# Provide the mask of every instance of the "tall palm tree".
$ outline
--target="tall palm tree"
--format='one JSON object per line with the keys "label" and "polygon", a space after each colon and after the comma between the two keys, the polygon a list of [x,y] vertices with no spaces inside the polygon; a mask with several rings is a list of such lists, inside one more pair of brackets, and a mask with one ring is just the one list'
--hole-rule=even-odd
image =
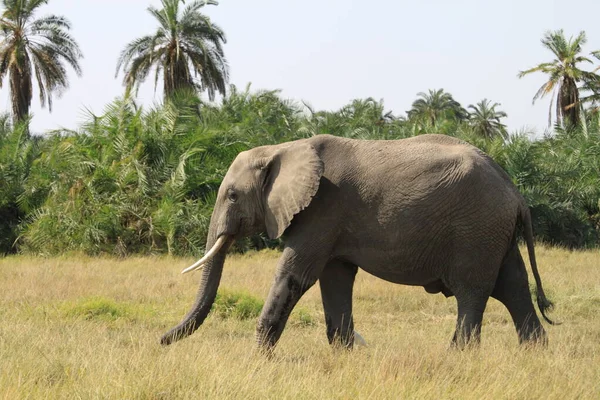
{"label": "tall palm tree", "polygon": [[429,89],[428,93],[421,92],[416,95],[420,98],[413,102],[412,107],[407,113],[410,119],[425,119],[431,126],[435,126],[441,119],[450,119],[463,120],[467,118],[468,114],[464,108],[453,98],[451,94],[446,92],[442,89],[434,90]]}
{"label": "tall palm tree", "polygon": [[5,76],[9,76],[13,118],[17,122],[25,120],[28,116],[33,93],[33,75],[35,75],[38,85],[40,100],[43,107],[47,104],[51,112],[52,106],[52,94],[59,94],[68,87],[67,72],[64,64],[70,65],[77,74],[81,75],[79,60],[82,56],[79,46],[69,32],[71,26],[68,20],[61,16],[51,15],[34,20],[34,14],[39,7],[48,3],[48,0],[1,0],[4,8],[0,17],[0,89]]}
{"label": "tall palm tree", "polygon": [[580,96],[578,84],[596,79],[596,74],[579,69],[579,63],[593,63],[590,59],[581,55],[581,48],[587,41],[584,30],[575,38],[566,39],[562,29],[551,32],[547,32],[541,41],[543,45],[553,53],[556,58],[550,62],[542,63],[530,69],[518,73],[519,78],[535,72],[542,72],[548,75],[549,79],[542,85],[533,98],[533,102],[553,92],[553,98],[549,110],[549,126],[552,120],[552,109],[556,102],[556,120],[560,125],[565,119],[571,124],[575,125],[579,122],[580,114]]}
{"label": "tall palm tree", "polygon": [[[154,34],[139,38],[129,43],[121,53],[117,66],[117,76],[121,67],[124,74],[124,84],[129,92],[133,88],[137,89],[154,68],[155,71],[155,88],[162,73],[165,99],[180,89],[207,91],[210,99],[213,100],[216,92],[225,95],[228,78],[228,66],[222,46],[226,41],[224,31],[199,11],[206,5],[218,5],[214,0],[194,0],[183,9],[181,0],[161,0],[163,8],[159,10],[151,6],[147,10],[158,20],[159,28]],[[199,76],[199,81],[194,78]]]}
{"label": "tall palm tree", "polygon": [[495,108],[501,104],[493,103],[493,105],[489,99],[484,99],[475,105],[469,105],[468,108],[470,110],[469,121],[476,134],[487,139],[493,139],[498,136],[504,138],[508,137],[506,127],[499,119],[508,117],[506,113],[502,111],[497,111]]}

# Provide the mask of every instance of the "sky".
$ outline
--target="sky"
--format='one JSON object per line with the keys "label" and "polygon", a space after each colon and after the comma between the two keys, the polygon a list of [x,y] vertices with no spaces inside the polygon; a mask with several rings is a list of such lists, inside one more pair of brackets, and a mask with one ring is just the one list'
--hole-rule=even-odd
{"label": "sky", "polygon": [[[334,0],[221,0],[218,6],[207,6],[202,10],[228,35],[225,50],[230,66],[230,82],[243,89],[250,82],[252,89],[280,89],[284,98],[307,102],[318,110],[336,110],[356,98],[383,99],[386,109],[403,116],[419,92],[440,88],[450,93],[465,107],[486,98],[498,103],[509,116],[505,121],[510,131],[534,129],[540,135],[547,126],[549,98],[532,104],[532,97],[545,80],[541,73],[518,79],[517,72],[553,59],[552,54],[539,43],[547,30],[563,29],[568,37],[585,30],[589,41],[583,49],[585,53],[600,49],[600,3],[596,0],[572,0],[568,3],[549,0],[516,0],[493,1],[470,0],[371,1]],[[40,10],[40,15],[57,14],[66,16],[73,24],[72,32],[84,53],[82,78],[70,71],[70,88],[59,98],[55,98],[52,113],[40,106],[38,95],[34,93],[32,131],[38,133],[61,128],[76,129],[84,119],[86,108],[100,115],[106,105],[123,93],[122,74],[115,78],[116,62],[121,51],[130,40],[155,32],[157,25],[146,9],[150,4],[160,6],[160,0],[52,0]],[[162,93],[154,90],[154,82],[150,80],[139,89],[138,101],[147,107],[161,101]],[[9,110],[7,81],[0,91],[0,110]]]}

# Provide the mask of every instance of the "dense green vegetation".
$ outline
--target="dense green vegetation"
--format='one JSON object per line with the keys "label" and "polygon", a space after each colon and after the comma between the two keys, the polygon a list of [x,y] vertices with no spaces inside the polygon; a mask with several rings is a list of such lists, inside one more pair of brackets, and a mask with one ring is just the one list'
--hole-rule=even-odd
{"label": "dense green vegetation", "polygon": [[[562,31],[548,32],[541,42],[556,58],[520,73],[520,77],[536,72],[548,74],[548,80],[534,96],[534,100],[555,92],[556,122],[553,132],[535,140],[528,132],[509,133],[502,120],[507,116],[498,103],[485,99],[464,107],[442,88],[419,94],[404,117],[385,110],[382,100],[356,99],[337,111],[319,111],[309,105],[282,99],[277,91],[249,91],[227,86],[228,66],[222,46],[225,41],[225,32],[199,11],[217,2],[162,0],[162,9],[148,8],[159,24],[156,32],[126,45],[117,64],[124,74],[125,94],[107,106],[101,115],[88,114],[87,121],[74,130],[62,130],[41,135],[30,134],[28,115],[33,74],[39,82],[42,102],[51,103],[52,93],[67,88],[66,64],[79,73],[80,48],[68,32],[71,27],[65,17],[53,16],[35,19],[35,10],[49,0],[1,0],[4,7],[0,19],[0,89],[5,76],[10,83],[12,118],[7,114],[0,117],[0,253],[21,252],[48,255],[72,251],[123,256],[134,254],[168,253],[174,255],[196,254],[202,252],[216,191],[230,163],[240,151],[261,145],[279,143],[320,134],[369,139],[398,139],[426,133],[437,133],[460,137],[487,152],[507,171],[526,198],[532,210],[537,240],[574,248],[597,246],[600,238],[600,76],[581,48],[586,42],[585,32],[567,40]],[[135,89],[153,72],[154,82],[163,79],[165,103],[148,110],[136,105]],[[239,250],[278,245],[261,235],[237,244]],[[227,94],[217,103],[212,102],[216,93]],[[200,93],[207,92],[210,103],[201,100]],[[590,55],[600,60],[598,50]],[[590,71],[579,68],[590,63]]]}
{"label": "dense green vegetation", "polygon": [[[438,120],[431,126],[421,120],[401,119],[386,111],[383,104],[372,99],[356,100],[337,111],[315,111],[305,106],[281,99],[276,91],[240,91],[233,86],[219,105],[202,103],[195,95],[181,95],[154,109],[143,110],[130,98],[115,100],[102,115],[91,115],[77,131],[58,131],[44,137],[30,136],[21,124],[11,128],[5,117],[0,134],[0,211],[3,221],[2,252],[19,251],[38,254],[56,254],[67,251],[81,251],[92,254],[106,253],[124,256],[135,253],[197,254],[202,251],[216,190],[231,161],[240,151],[260,145],[277,143],[323,133],[356,138],[387,139],[403,138],[426,132],[438,132],[462,138],[487,152],[508,172],[526,198],[533,212],[536,236],[539,240],[571,247],[596,246],[600,232],[600,126],[598,113],[591,113],[580,127],[567,129],[557,128],[553,134],[535,141],[524,133],[507,136],[484,134],[481,130],[482,113],[477,109],[461,120],[454,118]],[[238,245],[240,249],[276,244],[260,236]]]}

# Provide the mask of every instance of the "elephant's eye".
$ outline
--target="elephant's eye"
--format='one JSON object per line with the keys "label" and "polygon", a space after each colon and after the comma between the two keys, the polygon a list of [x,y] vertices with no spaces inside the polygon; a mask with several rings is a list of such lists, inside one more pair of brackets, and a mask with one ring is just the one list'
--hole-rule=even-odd
{"label": "elephant's eye", "polygon": [[230,201],[235,203],[237,201],[238,197],[236,193],[234,191],[230,190],[229,190],[228,194],[228,198]]}

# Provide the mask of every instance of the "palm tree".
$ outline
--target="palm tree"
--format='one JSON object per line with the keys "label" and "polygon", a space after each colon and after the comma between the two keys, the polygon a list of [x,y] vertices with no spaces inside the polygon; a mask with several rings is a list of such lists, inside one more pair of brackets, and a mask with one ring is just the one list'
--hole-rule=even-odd
{"label": "palm tree", "polygon": [[42,106],[47,105],[52,111],[52,96],[55,92],[59,95],[68,87],[67,72],[64,64],[70,65],[78,75],[82,75],[78,60],[82,58],[82,54],[77,43],[69,33],[72,25],[62,16],[51,15],[34,20],[35,11],[41,6],[47,4],[49,0],[1,0],[4,8],[0,17],[0,89],[5,76],[9,76],[13,118],[15,122],[23,121],[28,117],[33,91],[33,74],[36,78]]}
{"label": "palm tree", "polygon": [[575,38],[566,39],[562,30],[545,33],[541,43],[557,57],[550,62],[542,63],[530,69],[518,73],[519,78],[534,72],[543,72],[549,76],[549,80],[542,85],[533,98],[533,102],[553,92],[553,98],[549,110],[549,125],[551,124],[553,103],[556,102],[556,120],[560,125],[566,118],[573,126],[579,122],[580,112],[580,96],[578,83],[592,81],[597,78],[594,73],[581,70],[578,66],[581,63],[593,63],[590,59],[581,55],[581,48],[587,41],[584,30]]}
{"label": "palm tree", "polygon": [[464,108],[454,99],[450,93],[446,93],[443,89],[434,90],[430,90],[426,93],[421,92],[416,95],[420,98],[413,102],[412,107],[407,113],[410,119],[424,119],[432,126],[442,119],[450,119],[463,120],[467,118],[468,114]]}
{"label": "palm tree", "polygon": [[507,135],[506,126],[500,122],[500,118],[506,118],[507,114],[502,111],[497,111],[496,107],[501,105],[493,102],[493,105],[489,99],[484,99],[475,105],[469,105],[468,107],[470,111],[469,120],[476,134],[487,139],[493,139],[496,137],[501,137],[506,139]]}
{"label": "palm tree", "polygon": [[355,99],[351,101],[351,103],[345,106],[339,111],[341,115],[349,121],[350,125],[357,126],[365,126],[374,125],[379,126],[394,121],[395,117],[391,111],[385,111],[384,107],[383,100],[377,101],[371,97],[364,99]]}
{"label": "palm tree", "polygon": [[[217,1],[209,0],[203,1],[195,0],[182,10],[182,0],[161,0],[163,8],[159,10],[151,6],[147,9],[158,21],[159,27],[155,34],[139,38],[129,43],[121,53],[117,66],[117,76],[121,67],[124,74],[124,84],[128,91],[139,86],[148,76],[153,69],[155,70],[155,88],[162,72],[165,99],[169,97],[177,90],[181,89],[207,91],[210,99],[213,100],[217,91],[224,96],[228,79],[228,66],[222,45],[226,40],[223,30],[212,22],[208,17],[199,12],[206,5],[217,5]],[[199,75],[199,82],[194,78]]]}

